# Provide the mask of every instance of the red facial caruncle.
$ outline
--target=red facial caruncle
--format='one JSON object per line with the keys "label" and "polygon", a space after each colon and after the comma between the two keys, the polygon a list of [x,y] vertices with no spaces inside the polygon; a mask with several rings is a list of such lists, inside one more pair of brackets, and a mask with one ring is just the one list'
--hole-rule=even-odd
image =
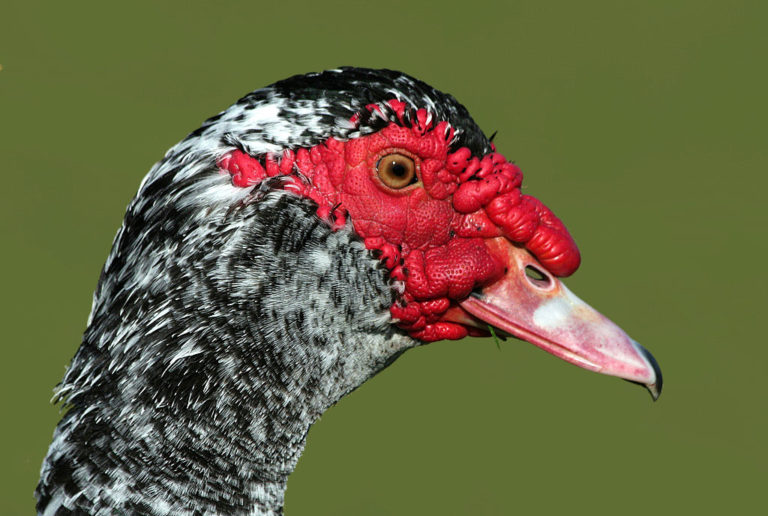
{"label": "red facial caruncle", "polygon": [[[390,309],[394,322],[411,336],[424,342],[489,334],[489,328],[523,339],[577,366],[646,385],[655,399],[661,391],[661,372],[652,356],[611,321],[575,296],[555,277],[573,274],[580,264],[579,250],[560,220],[537,199],[521,193],[522,172],[495,150],[478,157],[467,147],[455,148],[454,129],[445,121],[436,122],[426,109],[409,110],[403,102],[392,100],[368,106],[368,119],[377,115],[386,126],[374,133],[343,141],[331,138],[319,145],[256,158],[236,150],[222,156],[218,164],[237,186],[251,187],[268,177],[283,175],[283,187],[318,203],[317,214],[337,230],[350,222],[369,250],[374,250],[402,288]],[[355,115],[350,122],[359,123],[362,115]]]}
{"label": "red facial caruncle", "polygon": [[[387,105],[398,117],[380,131],[343,142],[332,138],[314,147],[286,151],[280,156],[265,155],[263,161],[235,149],[220,159],[219,166],[230,174],[236,186],[251,187],[268,177],[280,175],[291,179],[284,187],[318,203],[318,214],[338,229],[350,219],[356,233],[363,238],[367,248],[378,250],[392,277],[404,283],[404,290],[390,310],[398,325],[419,340],[456,339],[483,332],[464,324],[444,320],[445,313],[476,289],[494,282],[505,274],[505,264],[486,243],[499,236],[526,248],[554,275],[567,276],[575,271],[580,261],[578,249],[562,223],[537,199],[520,193],[522,174],[518,167],[496,152],[474,157],[467,147],[451,150],[454,131],[446,121],[435,122],[424,108],[410,113],[410,124],[406,123],[406,104],[391,99]],[[382,182],[378,167],[383,157],[403,156],[415,165],[414,183],[395,189]],[[382,106],[370,105],[367,109],[381,112]]]}

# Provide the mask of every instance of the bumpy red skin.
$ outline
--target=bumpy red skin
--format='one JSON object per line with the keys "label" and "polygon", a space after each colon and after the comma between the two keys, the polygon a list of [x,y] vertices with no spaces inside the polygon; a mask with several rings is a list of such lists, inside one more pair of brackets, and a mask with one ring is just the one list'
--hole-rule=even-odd
{"label": "bumpy red skin", "polygon": [[[344,142],[331,138],[321,145],[296,151],[286,151],[280,156],[265,155],[263,162],[240,151],[232,151],[221,158],[218,165],[232,177],[233,185],[250,188],[269,176],[288,176],[287,188],[318,203],[318,215],[336,228],[344,226],[348,217],[368,248],[380,251],[380,257],[394,278],[404,282],[405,289],[390,310],[398,325],[413,337],[427,342],[444,339],[460,339],[470,331],[463,325],[439,320],[453,304],[468,296],[473,289],[492,283],[504,274],[504,263],[490,252],[484,241],[501,236],[526,247],[553,274],[567,277],[579,267],[580,255],[575,243],[560,220],[536,198],[521,194],[522,171],[496,151],[478,158],[465,147],[450,153],[453,130],[446,121],[433,125],[426,110],[416,110],[411,128],[392,122],[379,132]],[[398,153],[412,157],[416,163],[419,182],[399,190],[393,190],[382,183],[377,174],[377,164],[381,156]],[[406,107],[402,102],[393,99],[388,104],[402,121]],[[380,110],[379,106],[371,105],[368,110]]]}

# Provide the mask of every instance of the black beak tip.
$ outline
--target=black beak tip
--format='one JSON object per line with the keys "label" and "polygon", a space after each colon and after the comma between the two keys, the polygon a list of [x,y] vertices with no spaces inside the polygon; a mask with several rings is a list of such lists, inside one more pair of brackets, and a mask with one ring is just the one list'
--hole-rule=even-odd
{"label": "black beak tip", "polygon": [[652,396],[653,401],[657,401],[661,394],[663,383],[663,376],[657,361],[650,352],[641,346],[637,345],[638,350],[648,362],[651,366],[655,374],[656,380],[655,384],[645,384],[628,380],[632,383],[640,385],[646,388]]}
{"label": "black beak tip", "polygon": [[658,363],[651,353],[644,348],[642,350],[644,356],[652,366],[656,377],[656,381],[655,385],[647,387],[652,396],[654,401],[658,400],[661,394],[663,385],[663,378],[661,370]]}

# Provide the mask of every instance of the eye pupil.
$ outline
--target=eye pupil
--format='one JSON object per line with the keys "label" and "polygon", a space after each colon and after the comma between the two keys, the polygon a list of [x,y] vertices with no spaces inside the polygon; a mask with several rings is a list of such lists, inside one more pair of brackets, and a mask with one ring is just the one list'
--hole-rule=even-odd
{"label": "eye pupil", "polygon": [[413,159],[409,156],[397,153],[393,153],[382,157],[377,164],[377,171],[379,178],[383,184],[392,189],[401,189],[418,181],[416,173],[416,165]]}

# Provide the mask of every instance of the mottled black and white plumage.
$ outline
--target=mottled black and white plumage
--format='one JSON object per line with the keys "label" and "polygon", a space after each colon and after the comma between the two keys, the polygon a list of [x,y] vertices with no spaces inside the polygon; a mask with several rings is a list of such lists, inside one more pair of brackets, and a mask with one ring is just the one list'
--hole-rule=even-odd
{"label": "mottled black and white plumage", "polygon": [[103,269],[82,343],[58,389],[57,397],[69,407],[55,431],[36,492],[39,514],[150,514],[154,515],[233,514],[281,514],[286,481],[301,454],[309,428],[326,409],[418,342],[393,325],[388,310],[397,286],[350,229],[334,231],[317,217],[312,202],[273,187],[277,177],[253,189],[232,187],[230,178],[217,170],[216,159],[235,148],[256,155],[317,144],[332,136],[344,140],[375,131],[376,125],[352,124],[349,119],[369,104],[396,98],[418,107],[426,107],[455,128],[457,143],[482,155],[491,145],[463,107],[452,98],[402,73],[382,70],[343,69],[291,78],[248,95],[180,142],[150,171],[130,205]]}
{"label": "mottled black and white plumage", "polygon": [[38,514],[255,515],[281,515],[287,479],[299,459],[310,427],[326,409],[418,343],[488,334],[489,324],[579,366],[646,385],[656,400],[661,390],[661,371],[652,356],[617,326],[576,297],[554,276],[573,273],[581,260],[577,248],[561,221],[541,202],[520,192],[522,172],[495,149],[456,99],[408,76],[394,71],[348,68],[290,78],[248,95],[189,135],[150,170],[130,205],[102,271],[84,338],[56,394],[66,408],[43,464],[36,493]]}

